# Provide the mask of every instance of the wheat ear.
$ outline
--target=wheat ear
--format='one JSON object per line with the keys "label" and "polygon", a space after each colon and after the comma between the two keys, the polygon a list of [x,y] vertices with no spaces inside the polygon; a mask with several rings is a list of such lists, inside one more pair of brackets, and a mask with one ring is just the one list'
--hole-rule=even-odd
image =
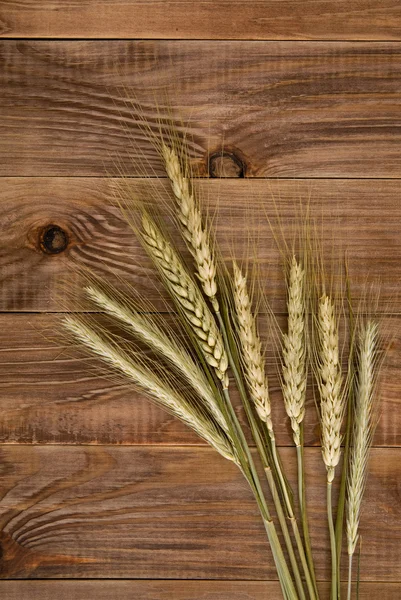
{"label": "wheat ear", "polygon": [[352,565],[352,556],[355,551],[358,538],[358,532],[363,495],[365,490],[369,452],[371,445],[374,426],[373,418],[374,414],[375,390],[378,341],[378,324],[370,320],[363,326],[359,339],[357,362],[357,379],[355,389],[354,412],[354,421],[352,435],[347,483],[347,513],[346,528],[350,570],[348,583],[350,592]]}
{"label": "wheat ear", "polygon": [[294,442],[298,448],[301,444],[301,436],[300,427],[305,415],[306,375],[305,319],[305,272],[293,255],[290,265],[288,280],[288,298],[287,302],[288,314],[288,332],[283,335],[282,353],[283,357],[283,366],[282,387],[285,406],[287,414],[290,418]]}
{"label": "wheat ear", "polygon": [[320,409],[322,436],[322,452],[327,471],[327,479],[330,484],[334,478],[335,468],[339,463],[341,451],[341,429],[345,408],[345,395],[342,385],[343,379],[340,361],[338,327],[334,304],[330,297],[324,295],[319,299],[318,312],[318,350],[316,374],[320,397]]}
{"label": "wheat ear", "polygon": [[270,438],[273,442],[274,438],[273,424],[271,417],[271,406],[268,387],[268,379],[265,371],[265,367],[261,341],[259,336],[255,317],[252,311],[252,306],[247,287],[247,282],[245,277],[235,261],[233,263],[233,287],[234,303],[237,317],[239,342],[241,347],[245,377],[251,398],[255,406],[256,411],[260,419],[266,424]]}
{"label": "wheat ear", "polygon": [[222,455],[229,460],[238,463],[229,440],[219,426],[206,416],[196,404],[188,400],[180,393],[143,364],[134,360],[130,355],[117,346],[105,332],[99,333],[96,328],[85,322],[82,318],[66,317],[63,321],[63,326],[80,342],[114,369],[143,390],[155,401],[192,428],[201,437],[211,445]]}
{"label": "wheat ear", "polygon": [[167,174],[170,180],[173,192],[178,208],[178,219],[185,239],[194,259],[198,276],[205,294],[210,300],[215,311],[219,312],[219,305],[216,296],[217,292],[216,275],[216,264],[211,247],[209,235],[203,225],[201,213],[193,189],[190,178],[184,173],[178,156],[175,150],[163,143],[161,147],[161,151]]}
{"label": "wheat ear", "polygon": [[228,433],[227,423],[217,403],[210,385],[204,373],[198,364],[186,350],[172,335],[168,335],[150,318],[146,314],[142,314],[130,307],[129,301],[125,302],[112,297],[97,287],[90,285],[85,290],[88,296],[101,308],[127,326],[130,331],[170,362],[183,376],[186,380],[197,392],[218,423]]}
{"label": "wheat ear", "polygon": [[214,318],[205,301],[199,289],[187,271],[179,257],[171,245],[165,238],[151,217],[145,213],[141,216],[143,229],[141,234],[146,250],[153,261],[174,301],[189,324],[208,364],[213,367],[217,376],[222,383],[223,387],[227,388],[229,383],[227,371],[228,361],[222,337]]}

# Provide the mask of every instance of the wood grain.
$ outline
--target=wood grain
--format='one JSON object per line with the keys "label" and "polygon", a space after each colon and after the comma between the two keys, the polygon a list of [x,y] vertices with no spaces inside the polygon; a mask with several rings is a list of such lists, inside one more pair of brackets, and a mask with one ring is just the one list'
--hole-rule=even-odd
{"label": "wood grain", "polygon": [[[63,580],[55,581],[17,581],[4,581],[0,583],[3,600],[54,600],[55,596],[65,600],[111,600],[132,600],[133,596],[138,600],[229,600],[265,600],[269,598],[274,599],[280,597],[280,587],[278,582],[252,581],[173,581],[143,581],[133,580],[123,581],[119,580],[107,581],[67,581]],[[361,587],[360,594],[360,600],[399,600],[401,592],[401,584],[364,582]],[[328,584],[320,583],[320,591],[327,594],[329,590]]]}
{"label": "wood grain", "polygon": [[[91,268],[104,277],[110,277],[113,272],[130,283],[160,310],[166,310],[165,302],[161,300],[151,265],[115,206],[113,192],[117,181],[89,178],[0,178],[0,201],[2,217],[0,223],[0,311],[56,311],[81,308],[79,303],[69,303],[65,297],[64,276],[77,264]],[[280,260],[273,234],[266,215],[274,222],[276,213],[281,217],[284,235],[291,240],[294,234],[294,217],[297,213],[300,199],[310,199],[311,212],[317,219],[322,238],[326,240],[329,262],[334,248],[334,255],[341,256],[344,251],[348,252],[353,289],[356,299],[362,295],[367,281],[380,280],[382,304],[388,312],[400,312],[398,284],[401,278],[401,256],[399,183],[391,180],[320,180],[303,182],[289,181],[252,181],[238,180],[201,181],[201,190],[207,209],[216,216],[215,223],[224,260],[230,261],[234,253],[239,258],[246,256],[250,237],[258,240],[253,247],[253,260],[258,262],[261,282],[275,311],[283,312],[285,308],[285,291]],[[41,245],[42,233],[50,225],[58,225],[69,237],[67,250],[58,254],[45,254]],[[165,183],[144,179],[132,182],[133,193],[155,205],[160,203],[160,194],[165,195]],[[83,281],[71,274],[69,288],[70,294],[79,294]]]}
{"label": "wood grain", "polygon": [[14,0],[10,0],[2,5],[0,34],[4,37],[87,38],[101,38],[230,39],[301,39],[354,40],[401,39],[401,12],[398,3],[393,0],[383,0],[376,2],[369,0],[318,0],[254,1],[250,3],[237,0],[135,0],[87,0],[83,2],[59,0],[26,1],[22,4]]}
{"label": "wood grain", "polygon": [[401,174],[400,100],[401,45],[389,42],[370,43],[183,41],[78,41],[60,42],[3,40],[0,44],[0,99],[2,110],[0,137],[0,174],[8,176],[84,176],[117,174],[117,162],[126,173],[137,175],[141,172],[137,160],[147,158],[146,170],[160,169],[154,150],[139,128],[137,111],[127,104],[127,98],[134,98],[142,105],[141,116],[153,126],[157,117],[169,115],[179,128],[185,122],[194,140],[191,148],[194,164],[202,172],[206,171],[207,153],[221,150],[222,143],[245,162],[247,177],[382,177],[399,178]]}
{"label": "wood grain", "polygon": [[[70,578],[114,577],[123,578],[276,580],[263,526],[250,493],[238,470],[209,449],[158,448],[2,446],[0,455],[2,472],[0,512],[2,557],[0,566],[2,578]],[[362,580],[391,582],[401,579],[401,533],[399,480],[401,465],[399,449],[375,449],[372,454],[369,484],[365,499],[361,532],[363,536]],[[306,453],[308,491],[312,529],[312,542],[315,547],[318,579],[326,580],[330,571],[325,516],[324,488],[325,474],[319,449],[308,449]],[[292,449],[281,452],[291,479],[296,475]]]}
{"label": "wood grain", "polygon": [[[140,178],[164,174],[157,153],[138,122],[144,118],[155,131],[158,119],[167,117],[182,134],[189,132],[191,161],[197,175],[229,178],[200,183],[212,214],[219,205],[216,226],[224,260],[244,255],[250,232],[258,239],[253,258],[260,266],[260,277],[277,314],[285,311],[284,290],[278,254],[264,215],[279,213],[289,238],[298,199],[311,198],[311,212],[322,220],[321,233],[336,256],[348,249],[354,296],[360,299],[366,279],[381,280],[385,329],[393,334],[381,387],[382,414],[376,434],[362,524],[363,539],[361,600],[398,600],[401,596],[401,413],[400,408],[401,306],[398,292],[401,270],[399,179],[401,175],[400,83],[401,73],[401,5],[394,0],[201,0],[7,0],[0,5],[0,311],[0,401],[0,596],[6,600],[171,600],[258,600],[281,597],[263,528],[250,492],[237,469],[204,445],[188,429],[136,393],[101,376],[77,350],[66,346],[60,335],[60,311],[86,309],[79,294],[83,282],[70,271],[77,263],[127,280],[164,312],[166,306],[152,283],[150,266],[113,204],[114,181],[103,176],[132,175],[135,194],[155,205],[165,193],[165,182]],[[318,576],[323,598],[328,597],[329,559],[324,497],[324,469],[318,447],[307,448],[307,486]],[[270,377],[278,443],[293,482],[295,477],[293,449],[276,377]],[[309,397],[305,441],[308,447],[319,444],[313,400]],[[241,423],[246,423],[238,398],[233,398]],[[266,358],[271,372],[275,361],[270,345]]]}
{"label": "wood grain", "polygon": [[[88,363],[77,349],[65,346],[60,327],[61,316],[56,315],[2,315],[0,319],[0,443],[105,444],[135,444],[190,445],[202,443],[198,437],[176,419],[155,406],[135,391],[99,375],[93,363]],[[393,330],[394,336],[386,361],[381,384],[381,415],[374,442],[375,446],[401,446],[401,413],[400,408],[401,386],[399,375],[401,359],[401,317],[387,320],[385,327]],[[268,345],[267,360],[276,435],[279,444],[292,446],[292,439],[278,383],[272,346]],[[306,445],[319,445],[319,430],[313,398],[310,389],[306,421],[305,440]],[[241,422],[247,431],[246,420],[239,400],[234,393],[234,399]]]}

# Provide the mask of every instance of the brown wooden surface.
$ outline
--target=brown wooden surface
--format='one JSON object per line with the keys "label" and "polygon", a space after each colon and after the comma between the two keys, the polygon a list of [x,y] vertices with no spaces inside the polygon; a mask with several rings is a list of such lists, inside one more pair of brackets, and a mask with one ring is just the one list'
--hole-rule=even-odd
{"label": "brown wooden surface", "polygon": [[[237,470],[198,441],[192,433],[137,394],[95,374],[78,352],[65,346],[55,311],[86,308],[81,304],[70,304],[60,281],[73,264],[86,265],[107,276],[112,268],[165,311],[149,278],[149,266],[112,204],[114,180],[103,178],[123,172],[138,179],[132,184],[141,197],[158,202],[148,190],[163,183],[140,179],[143,174],[164,176],[154,149],[138,126],[138,113],[126,99],[134,98],[142,104],[140,115],[154,126],[156,118],[166,116],[191,134],[190,155],[198,175],[232,178],[201,183],[212,212],[220,206],[216,225],[225,260],[244,254],[250,230],[259,240],[255,254],[263,283],[276,312],[284,311],[284,291],[277,252],[264,216],[278,210],[287,236],[300,198],[311,198],[312,212],[323,221],[322,235],[337,251],[348,249],[354,294],[359,299],[365,280],[381,280],[386,329],[394,332],[381,387],[382,405],[362,523],[363,543],[361,600],[398,600],[401,596],[401,519],[400,508],[401,446],[400,377],[401,332],[399,288],[401,277],[400,129],[401,7],[395,0],[294,0],[245,2],[237,0],[6,0],[0,4],[0,38],[0,70],[0,477],[0,597],[9,600],[256,600],[281,598],[263,528],[248,489]],[[329,579],[325,517],[324,472],[318,447],[306,449],[312,530],[320,580]],[[273,408],[279,444],[291,445],[276,381],[271,377]],[[307,414],[306,445],[319,442],[311,398]],[[294,477],[293,448],[282,449]],[[70,292],[83,284],[72,277]],[[327,583],[322,582],[322,600],[328,597]]]}
{"label": "brown wooden surface", "polygon": [[[93,363],[83,359],[82,353],[62,342],[60,330],[60,315],[2,314],[0,320],[0,443],[103,444],[125,444],[190,445],[202,443],[196,435],[173,417],[146,400],[140,393],[100,375]],[[373,443],[377,446],[401,446],[401,382],[398,374],[401,360],[401,318],[384,319],[383,328],[392,330],[394,336],[389,349],[380,387],[381,399],[381,416]],[[279,389],[272,346],[268,345],[267,360],[276,436],[279,444],[292,446],[292,440]],[[319,444],[319,431],[312,393],[310,389],[306,421],[305,440],[306,446]],[[237,396],[233,394],[240,419],[246,430],[246,419]]]}
{"label": "brown wooden surface", "polygon": [[[0,206],[2,212],[0,246],[1,281],[0,286],[0,311],[61,311],[68,305],[75,310],[80,304],[69,304],[63,293],[62,276],[75,264],[88,266],[106,278],[112,270],[132,284],[161,310],[166,308],[154,283],[151,266],[132,233],[113,204],[114,181],[89,178],[0,178]],[[237,257],[243,257],[251,236],[259,240],[252,252],[259,264],[262,286],[275,310],[282,313],[285,309],[283,276],[272,230],[267,218],[274,219],[279,213],[286,236],[293,235],[294,215],[298,209],[300,198],[310,202],[312,214],[316,217],[320,236],[326,240],[329,253],[333,245],[338,256],[347,248],[354,295],[357,299],[365,288],[366,278],[381,280],[382,305],[387,312],[400,312],[400,297],[397,293],[401,272],[401,242],[400,229],[401,215],[400,186],[398,181],[384,180],[249,181],[237,180],[202,182],[201,190],[212,215],[219,207],[215,223],[224,258],[230,261],[234,251]],[[69,244],[65,252],[49,255],[42,251],[40,241],[43,230],[51,224],[61,227],[68,234]],[[164,189],[164,183],[157,184],[148,180],[132,181],[132,189],[140,197],[158,204],[160,190]],[[78,292],[83,282],[71,275],[70,292]]]}
{"label": "brown wooden surface", "polygon": [[[2,446],[0,454],[2,468],[0,514],[2,552],[1,573],[3,577],[22,578],[65,577],[90,578],[205,579],[276,580],[275,573],[263,525],[250,492],[238,469],[207,448],[191,448],[85,447]],[[401,466],[398,449],[374,449],[372,453],[369,484],[364,503],[364,513],[361,533],[364,539],[362,561],[364,566],[362,580],[392,582],[401,579],[401,527],[399,493]],[[325,470],[319,449],[306,449],[308,493],[318,579],[328,578],[328,546],[325,504]],[[281,449],[286,471],[294,479],[296,468],[293,449]]]}
{"label": "brown wooden surface", "polygon": [[[141,116],[153,123],[158,114],[171,113],[173,121],[187,123],[194,140],[192,147],[194,162],[205,172],[207,151],[219,151],[223,143],[244,161],[247,175],[263,177],[401,177],[400,101],[401,46],[397,43],[252,42],[196,41],[5,41],[0,41],[0,102],[2,109],[0,136],[0,174],[20,176],[91,176],[117,173],[116,160],[128,174],[138,174],[137,151],[129,142],[129,135],[134,136],[140,155],[149,159],[151,168],[156,166],[155,152],[138,129],[136,113],[125,100],[134,97],[142,104]],[[166,109],[166,96],[172,108]]]}
{"label": "brown wooden surface", "polygon": [[[70,600],[85,600],[92,598],[99,600],[132,600],[134,592],[136,600],[262,600],[280,598],[280,584],[276,582],[248,581],[180,581],[131,581],[77,581],[23,581],[5,581],[0,583],[0,588],[3,600],[53,600],[57,597]],[[399,600],[401,593],[401,585],[396,583],[376,583],[365,582],[361,585],[360,600],[371,600],[376,597],[382,600]],[[321,593],[328,593],[328,584],[320,584]]]}
{"label": "brown wooden surface", "polygon": [[23,4],[15,0],[6,0],[0,10],[1,23],[0,35],[7,37],[99,38],[161,38],[180,39],[184,38],[213,39],[313,39],[342,40],[401,39],[401,12],[399,4],[394,0],[321,0],[255,0],[249,3],[238,0],[98,0],[75,1],[71,0],[25,0]]}

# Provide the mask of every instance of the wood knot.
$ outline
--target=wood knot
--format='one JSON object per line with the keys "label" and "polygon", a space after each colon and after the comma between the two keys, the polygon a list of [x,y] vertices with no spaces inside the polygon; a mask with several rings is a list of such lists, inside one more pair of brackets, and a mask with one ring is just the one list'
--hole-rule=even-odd
{"label": "wood knot", "polygon": [[238,156],[238,153],[227,151],[214,152],[209,157],[209,176],[213,178],[244,178],[246,171],[246,165],[244,160]]}
{"label": "wood knot", "polygon": [[58,254],[64,251],[67,247],[69,242],[69,238],[67,232],[60,227],[54,224],[50,224],[43,228],[40,234],[40,247],[43,252],[47,254]]}

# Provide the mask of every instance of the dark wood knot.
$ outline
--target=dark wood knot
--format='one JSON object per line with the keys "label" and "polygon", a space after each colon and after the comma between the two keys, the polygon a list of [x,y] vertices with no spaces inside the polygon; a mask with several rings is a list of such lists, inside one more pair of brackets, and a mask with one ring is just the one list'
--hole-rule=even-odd
{"label": "dark wood knot", "polygon": [[40,236],[40,246],[42,251],[47,254],[58,254],[64,251],[67,247],[69,242],[69,238],[67,232],[60,227],[54,224],[50,224],[42,229]]}
{"label": "dark wood knot", "polygon": [[209,157],[209,176],[213,178],[244,178],[246,171],[246,164],[236,153],[228,151],[213,152]]}

